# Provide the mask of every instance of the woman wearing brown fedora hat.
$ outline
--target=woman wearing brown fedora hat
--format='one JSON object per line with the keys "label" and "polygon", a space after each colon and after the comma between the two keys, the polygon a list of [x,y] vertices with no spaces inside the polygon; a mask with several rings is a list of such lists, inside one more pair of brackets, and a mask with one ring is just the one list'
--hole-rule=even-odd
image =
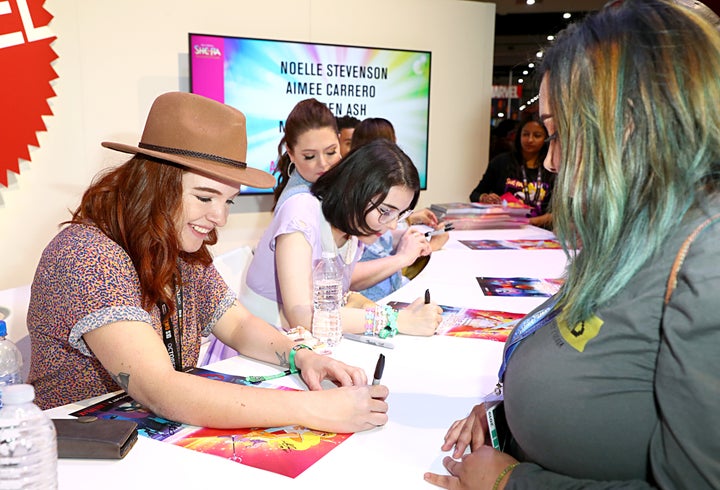
{"label": "woman wearing brown fedora hat", "polygon": [[[268,189],[274,184],[273,176],[245,165],[247,145],[244,114],[234,108],[187,92],[159,95],[151,108],[139,146],[105,142],[103,146],[135,155],[129,161],[98,176],[85,193],[72,218],[45,249],[36,272],[27,319],[33,348],[29,381],[35,386],[37,403],[44,409],[122,389],[143,406],[166,419],[201,426],[220,428],[284,426],[294,424],[334,432],[354,432],[382,425],[387,421],[386,386],[368,386],[364,370],[343,364],[296,343],[242,307],[214,267],[208,247],[217,241],[217,229],[226,223],[230,205],[242,185]],[[311,391],[272,390],[215,381],[183,372],[197,364],[201,337],[211,334],[247,356],[282,365],[300,374]],[[342,387],[323,391],[319,383],[326,378],[335,380]]]}

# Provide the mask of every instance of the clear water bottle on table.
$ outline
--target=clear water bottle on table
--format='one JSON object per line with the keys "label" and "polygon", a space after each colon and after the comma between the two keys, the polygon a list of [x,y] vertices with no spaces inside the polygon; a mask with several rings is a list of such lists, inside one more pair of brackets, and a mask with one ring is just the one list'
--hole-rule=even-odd
{"label": "clear water bottle on table", "polygon": [[50,418],[34,402],[34,389],[32,385],[24,384],[17,384],[4,387],[3,395],[4,405],[0,411],[0,487],[10,489],[57,489],[57,452],[56,431]]}
{"label": "clear water bottle on table", "polygon": [[314,337],[332,347],[338,344],[342,337],[342,330],[340,314],[343,293],[342,276],[341,272],[335,261],[335,254],[324,251],[321,259],[313,270],[313,304],[312,333]]}
{"label": "clear water bottle on table", "polygon": [[2,393],[5,386],[10,385],[19,384],[23,382],[21,375],[21,369],[23,361],[21,353],[15,344],[7,338],[7,326],[5,320],[0,320],[0,407],[2,407]]}

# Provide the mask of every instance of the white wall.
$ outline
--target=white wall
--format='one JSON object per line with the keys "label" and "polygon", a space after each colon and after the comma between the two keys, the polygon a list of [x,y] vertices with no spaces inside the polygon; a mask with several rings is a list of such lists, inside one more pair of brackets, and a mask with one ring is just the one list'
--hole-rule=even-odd
{"label": "white wall", "polygon": [[[47,0],[44,7],[55,17],[49,26],[58,39],[51,45],[59,57],[52,66],[60,77],[51,84],[57,95],[49,100],[54,115],[44,118],[48,131],[38,133],[39,148],[31,148],[31,162],[21,162],[21,175],[11,174],[9,188],[0,187],[0,290],[30,283],[42,250],[78,203],[82,193],[99,169],[123,161],[128,156],[99,147],[102,140],[138,143],[148,109],[156,96],[167,91],[188,90],[187,32],[202,32],[252,37],[411,49],[432,51],[428,189],[421,194],[420,206],[435,202],[466,199],[485,169],[489,130],[495,4],[460,0],[223,0]],[[227,227],[221,231],[216,253],[255,240],[269,221],[269,199],[247,196],[239,199]]]}

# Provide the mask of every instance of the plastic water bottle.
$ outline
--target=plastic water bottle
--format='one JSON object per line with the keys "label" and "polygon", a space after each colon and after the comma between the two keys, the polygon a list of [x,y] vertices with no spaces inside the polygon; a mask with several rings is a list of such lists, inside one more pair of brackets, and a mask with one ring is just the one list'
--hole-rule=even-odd
{"label": "plastic water bottle", "polygon": [[342,275],[335,262],[335,255],[331,252],[324,251],[321,259],[313,270],[313,305],[312,332],[313,336],[331,347],[337,345],[342,337],[342,330],[340,314],[342,291]]}
{"label": "plastic water bottle", "polygon": [[2,407],[2,396],[5,386],[22,383],[21,374],[22,360],[22,356],[18,348],[13,342],[6,338],[7,334],[7,326],[5,320],[0,320],[0,407]]}
{"label": "plastic water bottle", "polygon": [[33,386],[28,384],[18,384],[5,387],[3,393],[4,405],[0,411],[0,487],[10,489],[57,489],[57,451],[56,432],[52,421],[38,406],[33,403],[35,394]]}

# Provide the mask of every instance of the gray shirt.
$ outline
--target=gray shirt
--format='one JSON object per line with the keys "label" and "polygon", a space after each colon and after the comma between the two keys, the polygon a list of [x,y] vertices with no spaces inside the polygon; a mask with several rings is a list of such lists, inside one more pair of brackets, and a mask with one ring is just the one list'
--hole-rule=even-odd
{"label": "gray shirt", "polygon": [[506,415],[515,440],[515,456],[523,463],[512,472],[506,489],[633,488],[703,489],[720,487],[720,264],[720,223],[707,228],[693,243],[678,276],[677,286],[667,307],[662,308],[670,267],[683,240],[705,217],[689,220],[666,244],[662,251],[642,268],[619,295],[595,312],[596,319],[575,327],[574,334],[553,321],[522,342],[512,356],[505,375]]}

